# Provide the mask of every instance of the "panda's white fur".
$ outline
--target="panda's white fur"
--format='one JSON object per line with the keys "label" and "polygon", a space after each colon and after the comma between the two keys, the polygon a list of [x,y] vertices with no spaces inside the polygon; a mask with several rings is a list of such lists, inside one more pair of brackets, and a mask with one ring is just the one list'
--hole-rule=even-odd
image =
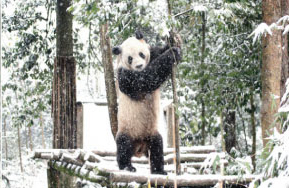
{"label": "panda's white fur", "polygon": [[[122,52],[118,57],[117,59],[118,63],[118,68],[122,67],[131,70],[140,71],[144,69],[147,64],[149,63],[150,57],[150,46],[143,40],[136,39],[135,37],[130,37],[124,41],[120,47],[121,47]],[[133,63],[130,65],[128,62],[128,56],[134,57],[133,58]],[[145,55],[145,59],[144,59],[139,56],[139,52],[141,52]],[[140,65],[142,65],[142,68],[138,68],[136,67]]]}
{"label": "panda's white fur", "polygon": [[[128,96],[120,91],[118,86],[118,91],[119,104],[118,111],[118,133],[125,133],[135,140],[139,140],[140,141],[148,136],[158,134],[157,125],[159,113],[160,93],[160,89],[155,90],[151,93],[147,94],[140,100],[133,100]],[[135,37],[130,37],[122,43],[121,48],[122,53],[117,57],[118,68],[123,68],[131,70],[140,71],[146,67],[149,62],[150,58],[150,46],[143,40],[136,39]],[[128,62],[128,56],[134,57],[131,66]],[[145,59],[141,58],[139,55],[140,51],[145,55]],[[137,65],[143,65],[141,69],[136,68]]]}

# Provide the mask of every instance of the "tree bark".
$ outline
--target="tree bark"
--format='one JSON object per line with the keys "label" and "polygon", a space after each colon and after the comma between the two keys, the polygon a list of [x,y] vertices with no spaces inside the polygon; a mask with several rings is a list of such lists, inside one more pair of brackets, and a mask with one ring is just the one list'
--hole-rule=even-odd
{"label": "tree bark", "polygon": [[77,129],[77,148],[81,148],[82,150],[83,146],[83,106],[81,102],[77,102]]}
{"label": "tree bark", "polygon": [[[4,130],[4,136],[5,150],[5,158],[7,162],[8,158],[8,149],[7,139],[6,135],[7,137],[6,132],[6,127],[7,125],[6,120],[7,119],[3,118],[4,124],[3,126]],[[4,164],[7,166],[7,163]]]}
{"label": "tree bark", "polygon": [[250,98],[251,114],[251,118],[252,134],[252,152],[251,157],[253,166],[253,170],[255,171],[256,165],[256,160],[255,162],[256,154],[256,129],[255,118],[254,111],[255,113],[254,101],[253,94],[252,92]]}
{"label": "tree bark", "polygon": [[221,136],[221,141],[222,151],[225,152],[226,152],[226,148],[224,136],[224,123],[223,116],[223,112],[221,109],[220,118],[220,122]]}
{"label": "tree bark", "polygon": [[[206,124],[205,113],[205,103],[203,98],[205,93],[204,85],[202,83],[201,94],[201,105],[202,127],[202,145],[205,145],[205,128]],[[202,47],[201,52],[202,56],[201,60],[201,64],[204,64],[205,56],[205,44],[206,28],[206,21],[205,12],[203,12],[202,15]]]}
{"label": "tree bark", "polygon": [[[56,57],[54,63],[53,88],[52,93],[52,112],[54,128],[53,133],[53,148],[72,149],[77,148],[77,140],[76,95],[76,63],[73,54],[73,45],[72,14],[66,10],[71,4],[72,0],[57,0],[56,5]],[[48,164],[49,168],[48,177],[48,187],[73,187],[73,178],[68,175],[66,175],[54,170],[53,167]]]}
{"label": "tree bark", "polygon": [[235,130],[236,118],[235,111],[227,110],[227,112],[225,116],[224,123],[224,128],[225,134],[224,138],[225,140],[226,150],[229,154],[231,150],[231,149],[236,146],[236,137]]}
{"label": "tree bark", "polygon": [[[262,37],[262,46],[263,50],[262,65],[261,75],[262,85],[262,95],[261,118],[263,144],[265,147],[268,140],[266,138],[273,133],[273,127],[275,126],[277,130],[281,131],[280,124],[273,125],[275,119],[274,115],[277,113],[280,103],[280,98],[284,92],[284,86],[288,72],[288,40],[287,36],[282,36],[282,31],[274,29],[272,36],[268,34]],[[263,22],[269,25],[277,21],[281,18],[282,14],[288,13],[288,0],[263,0],[262,6],[263,14]]]}
{"label": "tree bark", "polygon": [[45,150],[46,146],[45,141],[44,131],[44,127],[42,114],[40,111],[40,118],[39,119],[41,128],[42,142],[42,146]]}
{"label": "tree bark", "polygon": [[[280,96],[282,97],[286,91],[286,86],[285,88],[286,81],[289,76],[289,63],[288,50],[288,45],[289,41],[288,40],[288,36],[289,34],[285,34],[287,35],[282,35],[282,63],[281,72],[282,70],[281,77],[281,94]],[[289,0],[281,0],[281,8],[282,8],[281,12],[282,16],[289,15]]]}
{"label": "tree bark", "polygon": [[30,151],[33,151],[33,146],[32,137],[32,133],[31,126],[28,126],[28,131],[29,141],[29,145]]}
{"label": "tree bark", "polygon": [[104,74],[105,78],[106,94],[107,98],[109,115],[111,128],[112,133],[115,139],[117,133],[118,127],[117,113],[118,109],[117,102],[116,87],[115,89],[114,71],[112,61],[112,55],[110,38],[107,33],[108,31],[108,23],[106,23],[102,25],[101,24],[100,28],[102,56],[102,60],[104,65]]}
{"label": "tree bark", "polygon": [[20,129],[19,125],[18,124],[17,128],[18,140],[18,148],[19,152],[20,166],[21,171],[23,174],[23,167],[22,160],[21,145]]}
{"label": "tree bark", "polygon": [[54,130],[53,137],[53,148],[58,148],[73,149],[77,147],[76,143],[77,139],[76,110],[76,80],[75,82],[76,74],[76,70],[75,61],[73,57],[58,56],[55,60],[54,67],[53,97],[52,104],[53,102],[53,107],[52,111],[53,115]]}

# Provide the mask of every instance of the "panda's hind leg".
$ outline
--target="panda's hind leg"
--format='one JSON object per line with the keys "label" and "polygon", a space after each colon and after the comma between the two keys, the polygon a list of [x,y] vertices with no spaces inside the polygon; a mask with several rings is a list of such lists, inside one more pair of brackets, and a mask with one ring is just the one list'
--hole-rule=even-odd
{"label": "panda's hind leg", "polygon": [[126,134],[122,133],[118,133],[116,138],[117,150],[117,159],[118,165],[120,170],[126,170],[134,172],[136,171],[136,168],[133,167],[131,163],[131,159],[133,155],[133,142],[131,138]]}
{"label": "panda's hind leg", "polygon": [[148,140],[149,149],[150,155],[151,173],[154,174],[162,174],[166,175],[168,173],[164,171],[164,160],[163,149],[163,145],[162,136],[158,133],[157,135],[151,136],[150,137]]}

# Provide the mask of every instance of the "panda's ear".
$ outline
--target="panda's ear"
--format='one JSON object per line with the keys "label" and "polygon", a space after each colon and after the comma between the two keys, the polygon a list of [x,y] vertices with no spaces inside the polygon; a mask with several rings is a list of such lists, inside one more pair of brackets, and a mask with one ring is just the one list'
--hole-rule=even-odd
{"label": "panda's ear", "polygon": [[112,48],[112,53],[115,55],[117,55],[121,54],[121,50],[122,52],[121,47],[117,46]]}
{"label": "panda's ear", "polygon": [[143,35],[141,31],[136,31],[135,33],[136,37],[138,40],[143,39]]}

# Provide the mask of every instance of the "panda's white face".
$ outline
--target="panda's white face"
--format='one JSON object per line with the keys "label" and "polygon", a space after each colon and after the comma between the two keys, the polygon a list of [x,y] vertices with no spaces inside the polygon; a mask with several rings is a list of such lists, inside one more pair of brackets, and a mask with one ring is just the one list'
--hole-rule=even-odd
{"label": "panda's white face", "polygon": [[120,49],[120,53],[118,56],[118,67],[122,67],[131,70],[140,71],[144,69],[146,67],[149,62],[150,58],[150,54],[149,45],[143,40],[139,40],[134,37],[130,37],[122,43],[123,44],[119,47]]}

